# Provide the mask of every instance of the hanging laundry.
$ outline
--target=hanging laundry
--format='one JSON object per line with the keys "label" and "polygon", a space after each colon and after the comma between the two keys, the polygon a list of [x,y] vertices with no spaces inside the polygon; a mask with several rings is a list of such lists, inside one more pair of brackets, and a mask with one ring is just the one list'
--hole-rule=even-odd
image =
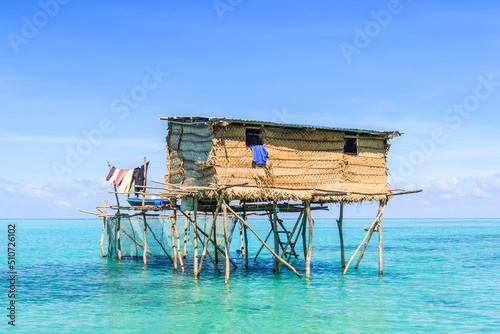
{"label": "hanging laundry", "polygon": [[115,169],[112,175],[109,180],[109,182],[112,186],[113,185],[119,173],[120,169],[115,168]]}
{"label": "hanging laundry", "polygon": [[253,145],[249,147],[252,149],[253,155],[253,162],[254,160],[256,164],[266,164],[267,160],[268,152],[265,148],[264,145]]}
{"label": "hanging laundry", "polygon": [[116,169],[115,167],[112,167],[106,178],[106,181],[109,181]]}
{"label": "hanging laundry", "polygon": [[129,193],[131,186],[133,178],[132,180],[132,178],[134,170],[127,170],[124,177],[118,190],[118,192],[123,193],[125,193],[127,197],[129,196],[128,191]]}
{"label": "hanging laundry", "polygon": [[114,184],[116,185],[114,186],[120,186],[122,182],[122,181],[126,174],[128,170],[125,170],[121,169],[120,168],[119,173],[116,179]]}
{"label": "hanging laundry", "polygon": [[142,191],[146,188],[140,187],[137,186],[146,186],[146,181],[144,177],[144,168],[146,168],[146,174],[149,163],[148,161],[144,167],[144,165],[135,169],[134,168],[133,178],[135,185],[134,189],[137,197],[139,196],[138,192]]}

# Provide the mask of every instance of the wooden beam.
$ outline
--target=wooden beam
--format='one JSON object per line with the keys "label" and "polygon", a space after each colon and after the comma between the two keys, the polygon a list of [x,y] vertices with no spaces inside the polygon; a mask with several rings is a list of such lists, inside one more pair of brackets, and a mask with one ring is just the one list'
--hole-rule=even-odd
{"label": "wooden beam", "polygon": [[378,247],[379,251],[379,275],[382,276],[383,274],[383,234],[382,229],[383,223],[383,219],[382,214],[379,219],[379,229],[378,227],[379,235],[379,243]]}
{"label": "wooden beam", "polygon": [[[272,218],[271,222],[274,235],[274,250],[276,254],[279,254],[280,250],[280,242],[278,230],[278,219],[276,209],[276,201],[273,201]],[[279,261],[276,257],[274,258],[273,273],[277,273],[279,270]]]}
{"label": "wooden beam", "polygon": [[228,219],[227,214],[227,207],[226,203],[223,203],[222,205],[223,211],[224,223],[224,227],[225,253],[226,262],[225,269],[225,284],[227,284],[229,279],[230,273],[229,252],[228,228],[228,224],[227,219]]}
{"label": "wooden beam", "polygon": [[306,278],[310,278],[310,266],[312,251],[313,233],[314,221],[311,214],[310,207],[310,203],[307,199],[306,204],[306,211],[309,223],[309,233],[308,248],[306,260]]}
{"label": "wooden beam", "polygon": [[143,217],[144,229],[143,234],[144,238],[143,240],[144,244],[143,253],[143,262],[145,266],[147,264],[147,260],[146,256],[148,251],[147,248],[147,237],[146,239],[147,225],[146,217],[144,214]]}
{"label": "wooden beam", "polygon": [[198,277],[198,237],[199,239],[197,228],[197,220],[198,200],[198,196],[195,196],[194,199],[193,221],[193,228],[194,236],[193,240],[194,246],[194,277]]}
{"label": "wooden beam", "polygon": [[339,220],[337,220],[338,229],[339,233],[340,242],[341,254],[341,261],[342,269],[344,269],[346,264],[345,263],[345,254],[344,249],[343,232],[342,228],[343,222],[343,209],[344,203],[342,200],[340,203],[340,209]]}

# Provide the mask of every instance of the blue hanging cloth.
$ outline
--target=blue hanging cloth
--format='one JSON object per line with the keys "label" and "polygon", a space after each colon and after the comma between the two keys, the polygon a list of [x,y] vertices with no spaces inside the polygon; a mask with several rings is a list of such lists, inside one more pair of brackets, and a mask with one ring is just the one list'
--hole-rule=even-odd
{"label": "blue hanging cloth", "polygon": [[266,164],[267,160],[268,152],[265,148],[264,145],[251,145],[250,148],[252,149],[253,155],[253,162],[254,160],[256,164]]}

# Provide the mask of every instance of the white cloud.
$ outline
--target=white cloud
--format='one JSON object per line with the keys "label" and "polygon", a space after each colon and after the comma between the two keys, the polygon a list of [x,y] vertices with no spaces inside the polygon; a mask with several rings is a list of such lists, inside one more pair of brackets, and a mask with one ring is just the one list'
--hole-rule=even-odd
{"label": "white cloud", "polygon": [[8,192],[14,193],[16,190],[13,188],[9,186],[6,186],[4,189]]}
{"label": "white cloud", "polygon": [[48,188],[47,186],[43,186],[35,183],[29,183],[31,184],[27,184],[23,187],[22,187],[20,192],[24,195],[31,197],[53,197],[54,195]]}
{"label": "white cloud", "polygon": [[57,200],[53,203],[59,206],[69,207],[73,206],[69,203],[64,201],[58,200]]}

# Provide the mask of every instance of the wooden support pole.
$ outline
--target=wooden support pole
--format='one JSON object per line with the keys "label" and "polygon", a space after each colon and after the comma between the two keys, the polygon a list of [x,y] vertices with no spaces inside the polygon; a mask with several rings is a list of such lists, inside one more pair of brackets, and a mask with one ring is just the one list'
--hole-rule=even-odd
{"label": "wooden support pole", "polygon": [[343,272],[343,276],[346,273],[352,261],[363,244],[368,236],[371,232],[374,229],[375,225],[385,209],[387,202],[386,200],[381,200],[380,203],[379,211],[377,216],[373,221],[370,226],[364,238],[358,247],[355,251],[353,255],[352,255]]}
{"label": "wooden support pole", "polygon": [[228,224],[227,219],[228,219],[227,214],[227,206],[224,202],[222,205],[223,210],[224,222],[224,234],[225,248],[224,246],[226,262],[225,269],[225,284],[227,284],[229,279],[230,273],[229,251],[228,228]]}
{"label": "wooden support pole", "polygon": [[[255,257],[254,256],[254,260],[255,262],[257,258],[262,250],[265,246],[263,244],[259,249]],[[266,237],[267,238],[263,241],[267,242],[267,241],[272,233],[273,233],[273,229],[271,229]]]}
{"label": "wooden support pole", "polygon": [[375,223],[374,227],[373,228],[369,233],[368,237],[365,243],[355,266],[354,269],[357,269],[364,255],[364,253],[369,243],[376,228],[378,223]]}
{"label": "wooden support pole", "polygon": [[[146,184],[147,170],[146,157],[144,157],[144,178],[143,185],[145,188]],[[146,205],[145,204],[145,194],[143,194],[142,199],[142,206]],[[145,189],[144,187],[143,189]]]}
{"label": "wooden support pole", "polygon": [[176,235],[177,245],[177,257],[181,266],[181,272],[184,273],[185,271],[184,261],[183,260],[181,255],[180,246],[180,240],[176,225],[176,210],[174,210],[174,215],[172,218],[172,222],[174,231]]}
{"label": "wooden support pole", "polygon": [[215,254],[214,254],[216,266],[219,263],[217,247],[218,240],[217,242],[218,232],[218,215],[219,211],[217,209],[216,214],[214,214],[214,219],[213,226],[212,226],[214,229],[213,242],[214,246]]}
{"label": "wooden support pole", "polygon": [[183,243],[183,259],[186,259],[187,245],[188,226],[188,224],[189,222],[187,218],[185,218],[184,234]]}
{"label": "wooden support pole", "polygon": [[[210,240],[215,247],[217,251],[224,255],[224,251],[212,240]],[[201,233],[200,234],[208,238],[208,235],[201,230],[199,230],[197,231]],[[234,268],[237,268],[237,266],[230,258],[229,260],[231,264],[232,264]],[[178,210],[186,217],[188,217],[185,212],[184,212],[180,209]],[[191,218],[189,218],[189,219],[192,225],[193,223],[193,222]],[[200,238],[199,235],[198,238]]]}
{"label": "wooden support pole", "polygon": [[177,254],[175,238],[175,233],[174,224],[175,217],[172,217],[171,220],[171,234],[172,250],[174,259],[174,272],[176,272],[178,271]]}
{"label": "wooden support pole", "polygon": [[[307,246],[306,237],[307,219],[307,215],[304,215],[303,219],[302,234],[303,247],[304,259],[308,258],[307,257]],[[306,203],[304,200],[304,210],[306,207]]]}
{"label": "wooden support pole", "polygon": [[345,267],[345,254],[344,249],[343,232],[342,228],[343,222],[343,208],[344,204],[342,200],[340,203],[340,210],[339,219],[337,220],[339,235],[340,240],[341,256],[341,261],[342,269],[346,268]]}
{"label": "wooden support pole", "polygon": [[117,230],[116,236],[117,240],[118,259],[120,262],[122,257],[121,254],[121,247],[120,234],[120,230],[122,230],[121,225],[121,219],[122,218],[118,217]]}
{"label": "wooden support pole", "polygon": [[[273,214],[271,222],[272,222],[272,226],[274,235],[274,250],[276,254],[279,254],[280,250],[280,241],[278,231],[278,225],[277,221],[278,221],[276,209],[276,201],[273,201]],[[279,270],[279,261],[276,257],[274,260],[273,271],[273,273],[277,273]]]}
{"label": "wooden support pole", "polygon": [[240,219],[243,223],[258,239],[272,254],[273,255],[279,259],[281,263],[282,263],[290,269],[298,276],[302,278],[303,276],[298,273],[294,267],[284,260],[269,247],[253,228],[249,225],[247,221],[242,218],[229,206],[227,207],[236,218]]}
{"label": "wooden support pole", "polygon": [[241,255],[244,259],[245,255],[245,249],[243,241],[243,225],[240,220],[239,222],[238,220],[239,229],[240,243],[240,247]]}
{"label": "wooden support pole", "polygon": [[312,219],[310,207],[310,202],[308,199],[306,202],[306,211],[309,223],[309,233],[308,248],[306,260],[306,278],[310,278],[310,265],[312,252],[313,232],[314,220]]}
{"label": "wooden support pole", "polygon": [[[104,251],[104,240],[106,221],[106,217],[103,217],[103,223],[101,236],[100,240],[100,244],[102,256],[103,258],[107,256]],[[105,199],[105,207],[107,207],[107,199]],[[105,208],[104,211],[104,213],[107,213],[107,208]]]}
{"label": "wooden support pole", "polygon": [[[214,214],[213,222],[206,240],[205,243],[200,261],[200,272],[202,267],[205,256],[207,252],[207,247],[212,235],[213,230],[214,231],[217,218],[222,202],[222,195],[220,195],[218,201],[217,206],[215,211]],[[217,269],[218,271],[217,264],[217,250],[215,246],[214,247],[215,257],[215,261],[214,265]]]}
{"label": "wooden support pole", "polygon": [[379,225],[378,229],[379,235],[379,246],[378,244],[379,252],[379,275],[382,276],[383,274],[383,235],[382,229],[383,221],[382,214],[379,219]]}
{"label": "wooden support pole", "polygon": [[193,264],[194,272],[194,277],[198,277],[198,241],[199,235],[198,237],[197,220],[198,200],[198,196],[195,196],[194,199],[193,223],[193,229],[194,235],[193,239],[194,249],[194,266]]}
{"label": "wooden support pole", "polygon": [[[243,226],[244,239],[245,257],[244,255],[245,261],[245,269],[248,269],[248,259],[249,257],[248,246],[247,229],[245,225],[241,222],[241,223]],[[243,211],[242,216],[245,220],[247,219],[246,214],[246,207],[244,202],[243,204]]]}
{"label": "wooden support pole", "polygon": [[144,238],[143,243],[144,241],[143,256],[143,262],[145,266],[147,264],[147,260],[146,256],[147,252],[147,240],[146,236],[147,228],[147,223],[145,214],[143,214],[144,229],[144,233],[143,234]]}

